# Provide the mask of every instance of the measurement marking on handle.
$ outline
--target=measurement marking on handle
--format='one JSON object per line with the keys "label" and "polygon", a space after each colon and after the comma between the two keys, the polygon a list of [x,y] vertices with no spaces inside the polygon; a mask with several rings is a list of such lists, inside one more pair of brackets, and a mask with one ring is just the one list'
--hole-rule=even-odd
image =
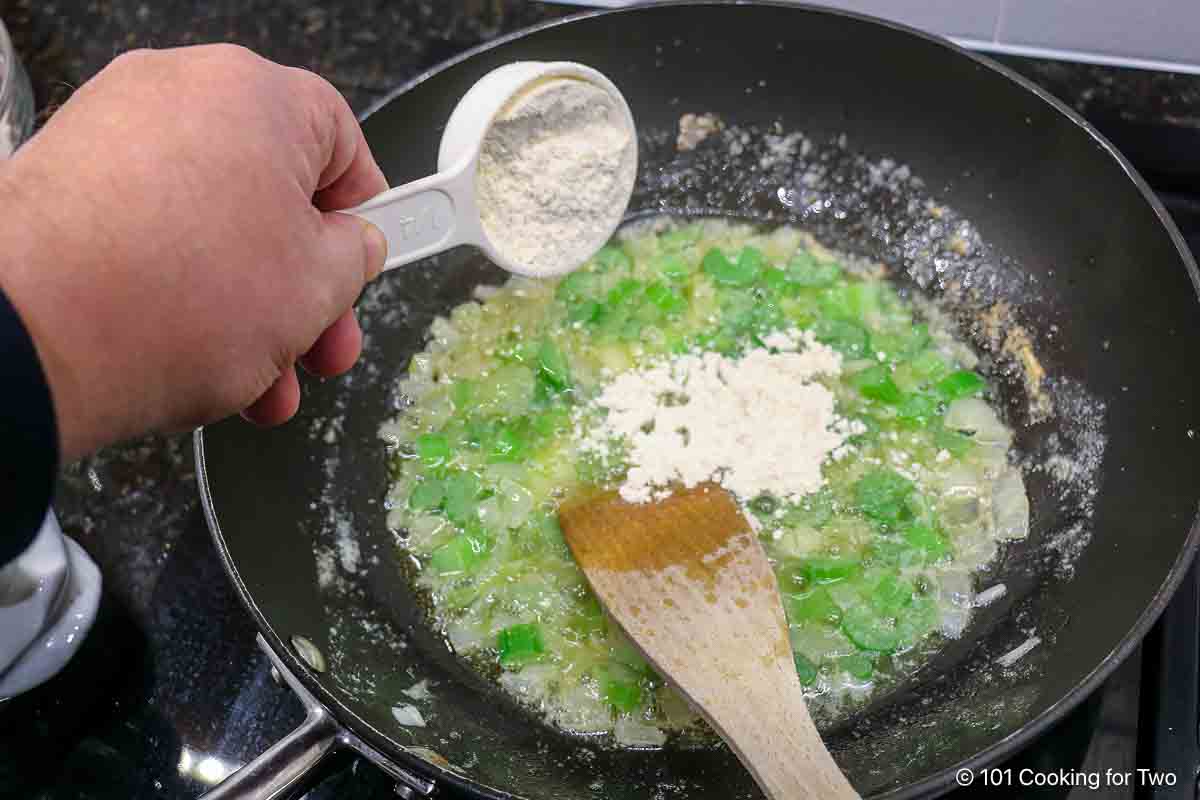
{"label": "measurement marking on handle", "polygon": [[429,189],[410,196],[357,212],[381,229],[387,238],[389,246],[389,262],[399,258],[418,257],[443,242],[453,234],[456,222],[453,200],[448,193],[440,189]]}

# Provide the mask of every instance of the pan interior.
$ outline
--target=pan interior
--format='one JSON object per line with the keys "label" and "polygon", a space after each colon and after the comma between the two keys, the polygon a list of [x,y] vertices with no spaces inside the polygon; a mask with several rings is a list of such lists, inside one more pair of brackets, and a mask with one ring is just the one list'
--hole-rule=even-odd
{"label": "pan interior", "polygon": [[[605,71],[627,96],[643,137],[634,212],[715,213],[799,226],[833,248],[884,262],[913,290],[943,296],[998,378],[1009,423],[1016,426],[1033,513],[1031,539],[1008,549],[980,584],[1006,583],[1007,596],[978,613],[966,636],[944,648],[914,682],[830,732],[829,745],[861,793],[919,794],[942,772],[1002,742],[1063,701],[1138,630],[1186,550],[1197,495],[1188,477],[1200,383],[1185,367],[1200,334],[1193,284],[1174,240],[1120,166],[1085,130],[1034,94],[962,54],[920,37],[853,17],[775,6],[666,6],[576,20],[485,50],[422,81],[368,118],[364,130],[392,184],[429,173],[441,131],[430,127],[482,73],[509,60],[571,58]],[[398,409],[394,386],[432,319],[504,275],[473,252],[460,250],[387,275],[366,290],[358,308],[366,334],[364,362],[344,379],[306,382],[301,417],[279,430],[260,432],[230,421],[204,431],[206,476],[228,554],[254,603],[281,641],[303,634],[324,651],[330,670],[316,679],[323,696],[368,739],[393,755],[437,753],[471,781],[530,798],[755,797],[756,789],[728,751],[610,751],[550,731],[482,684],[423,623],[383,517],[387,470],[377,425]],[[1024,330],[1047,377],[1043,383],[1053,414],[1033,410],[1018,347],[1007,348],[1013,330]],[[716,112],[727,127],[690,153],[676,150],[677,121],[684,112]],[[426,725],[400,727],[391,713],[395,705],[416,706]],[[996,659],[1036,639],[1036,646],[1008,668]],[[405,694],[423,680],[429,701]]]}

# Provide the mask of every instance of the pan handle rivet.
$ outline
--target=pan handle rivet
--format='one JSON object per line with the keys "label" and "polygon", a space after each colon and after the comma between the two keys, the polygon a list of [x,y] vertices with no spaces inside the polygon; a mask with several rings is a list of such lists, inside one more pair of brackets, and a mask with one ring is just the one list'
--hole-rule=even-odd
{"label": "pan handle rivet", "polygon": [[311,668],[315,671],[322,673],[326,671],[326,662],[324,657],[320,650],[309,640],[303,636],[293,635],[290,640],[293,647],[302,660]]}
{"label": "pan handle rivet", "polygon": [[394,786],[394,790],[396,795],[404,800],[413,800],[416,796],[412,789],[404,784],[396,783]]}

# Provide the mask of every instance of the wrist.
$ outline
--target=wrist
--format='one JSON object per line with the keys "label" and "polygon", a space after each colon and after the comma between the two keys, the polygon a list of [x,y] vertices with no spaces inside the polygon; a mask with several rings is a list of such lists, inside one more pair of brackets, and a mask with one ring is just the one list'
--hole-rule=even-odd
{"label": "wrist", "polygon": [[79,359],[69,352],[69,342],[59,335],[68,323],[63,314],[65,298],[60,297],[56,277],[64,273],[51,262],[66,255],[54,245],[54,234],[48,218],[40,212],[35,194],[26,187],[36,185],[36,176],[24,173],[17,159],[0,167],[0,208],[4,209],[0,224],[0,242],[4,243],[0,257],[0,287],[19,316],[34,346],[50,393],[58,435],[59,453],[63,464],[74,460],[105,443],[89,433],[88,413],[81,389],[85,380],[79,368]]}

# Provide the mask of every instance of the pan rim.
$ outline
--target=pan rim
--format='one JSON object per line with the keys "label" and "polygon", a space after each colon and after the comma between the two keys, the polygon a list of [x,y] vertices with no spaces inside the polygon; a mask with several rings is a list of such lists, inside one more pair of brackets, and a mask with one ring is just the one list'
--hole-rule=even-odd
{"label": "pan rim", "polygon": [[[505,35],[473,47],[416,75],[368,106],[358,117],[363,122],[382,108],[433,77],[476,56],[540,32],[579,21],[614,14],[655,13],[656,9],[673,7],[764,6],[841,17],[894,30],[947,49],[1017,84],[1081,129],[1113,160],[1142,196],[1169,237],[1191,281],[1197,298],[1200,302],[1200,270],[1179,229],[1151,188],[1120,151],[1080,114],[1040,86],[991,58],[968,50],[943,37],[866,14],[779,0],[669,0],[648,5],[585,11],[550,20]],[[1200,547],[1200,509],[1199,505],[1179,554],[1147,607],[1107,656],[1071,690],[1018,729],[978,753],[921,780],[871,795],[872,800],[903,800],[940,796],[955,786],[955,773],[964,769],[975,771],[1016,753],[1082,703],[1109,677],[1140,643],[1173,597]],[[272,649],[322,704],[334,711],[339,723],[391,758],[422,774],[491,800],[516,800],[522,796],[479,783],[415,756],[349,708],[321,684],[279,636],[254,601],[231,558],[222,533],[205,466],[203,428],[197,428],[194,434],[197,479],[204,515],[224,567],[245,606]]]}

